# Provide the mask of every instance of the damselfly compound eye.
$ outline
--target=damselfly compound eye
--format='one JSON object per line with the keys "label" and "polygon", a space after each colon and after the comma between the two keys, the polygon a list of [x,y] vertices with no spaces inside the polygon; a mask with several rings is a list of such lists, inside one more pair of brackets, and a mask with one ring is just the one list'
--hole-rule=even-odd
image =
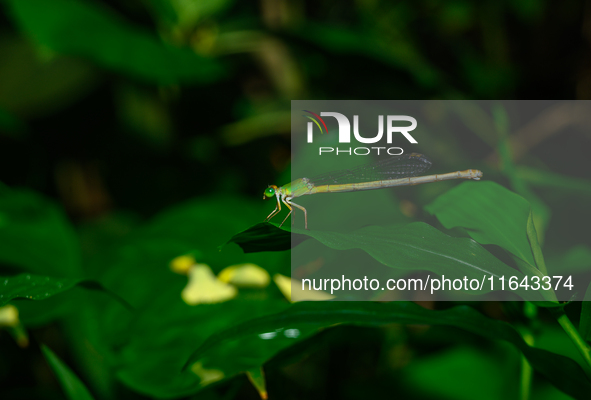
{"label": "damselfly compound eye", "polygon": [[275,189],[270,187],[265,190],[264,195],[265,197],[270,198],[274,196],[275,196]]}

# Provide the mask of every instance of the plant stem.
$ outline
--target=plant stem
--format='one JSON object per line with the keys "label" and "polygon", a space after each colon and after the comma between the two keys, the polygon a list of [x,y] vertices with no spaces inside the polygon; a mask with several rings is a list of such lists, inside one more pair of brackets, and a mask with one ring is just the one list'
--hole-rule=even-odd
{"label": "plant stem", "polygon": [[[533,376],[533,370],[531,366],[526,357],[522,353],[521,358],[521,370],[520,393],[520,400],[528,400],[530,395],[532,378]],[[534,344],[534,336],[528,331],[521,334],[524,340],[528,345],[533,346]]]}
{"label": "plant stem", "polygon": [[537,267],[543,274],[547,276],[548,274],[545,264],[543,254],[540,247],[538,240],[538,236],[536,230],[533,220],[533,216],[531,210],[527,222],[526,232],[534,258]]}
{"label": "plant stem", "polygon": [[591,348],[589,344],[581,337],[578,331],[572,323],[566,314],[562,309],[557,310],[553,310],[553,313],[556,317],[558,322],[570,338],[582,356],[586,363],[582,366],[589,379],[591,379]]}

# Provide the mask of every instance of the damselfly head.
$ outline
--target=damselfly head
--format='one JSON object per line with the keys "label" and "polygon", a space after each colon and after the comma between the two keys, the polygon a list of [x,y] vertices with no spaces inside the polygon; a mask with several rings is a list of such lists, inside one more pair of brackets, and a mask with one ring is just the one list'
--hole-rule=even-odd
{"label": "damselfly head", "polygon": [[264,192],[263,199],[266,200],[272,198],[276,195],[277,186],[273,185],[269,185],[269,186]]}

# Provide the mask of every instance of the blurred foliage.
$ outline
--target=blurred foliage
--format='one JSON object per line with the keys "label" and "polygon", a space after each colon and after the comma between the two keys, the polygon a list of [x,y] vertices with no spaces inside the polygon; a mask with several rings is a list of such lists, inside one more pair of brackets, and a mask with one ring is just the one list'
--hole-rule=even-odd
{"label": "blurred foliage", "polygon": [[[591,326],[591,303],[577,301],[549,310],[526,303],[358,303],[348,302],[290,303],[279,286],[290,274],[291,238],[345,249],[369,237],[393,244],[418,244],[419,235],[433,239],[423,253],[365,243],[364,251],[387,266],[397,259],[411,269],[447,255],[450,267],[484,264],[501,272],[511,260],[520,271],[587,271],[591,264],[589,235],[591,180],[590,135],[583,119],[543,120],[517,132],[511,114],[500,108],[455,111],[473,133],[432,132],[432,157],[442,169],[468,166],[485,170],[486,183],[426,185],[401,192],[398,199],[381,192],[378,200],[407,227],[364,227],[354,236],[336,237],[331,232],[288,232],[261,221],[272,209],[260,199],[265,186],[290,181],[290,99],[586,99],[591,97],[590,18],[584,2],[431,0],[392,2],[380,0],[314,1],[261,0],[257,2],[222,0],[1,0],[0,9],[0,291],[0,327],[0,399],[273,398],[529,398],[544,399],[587,398],[590,389],[588,355]],[[265,287],[246,287],[224,280],[235,288],[235,298],[212,304],[187,304],[180,293],[190,289],[191,267],[170,266],[180,256],[208,266],[220,282],[226,267],[249,263],[263,268],[274,279]],[[549,116],[565,115],[559,107],[548,111]]]}
{"label": "blurred foliage", "polygon": [[49,348],[44,345],[41,348],[48,362],[59,379],[62,386],[68,398],[72,400],[81,399],[88,400],[92,400],[93,398],[84,385],[79,379]]}

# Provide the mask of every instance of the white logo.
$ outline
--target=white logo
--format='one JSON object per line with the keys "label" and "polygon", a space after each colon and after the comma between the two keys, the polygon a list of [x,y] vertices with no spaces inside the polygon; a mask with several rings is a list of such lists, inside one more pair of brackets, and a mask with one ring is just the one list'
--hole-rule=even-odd
{"label": "white logo", "polygon": [[[387,115],[387,127],[386,131],[387,139],[387,143],[392,143],[392,138],[394,133],[400,133],[411,143],[415,144],[419,143],[408,133],[417,127],[417,122],[415,118],[409,116],[399,115]],[[320,116],[334,117],[337,121],[339,128],[339,143],[351,143],[351,126],[348,118],[343,114],[335,112],[321,112]],[[374,137],[366,138],[361,136],[359,132],[359,115],[353,115],[353,132],[356,140],[362,143],[374,143],[378,142],[382,139],[384,131],[384,115],[378,116],[378,134]],[[307,139],[308,143],[313,143],[313,135],[312,135],[314,123],[308,121],[307,128]],[[411,124],[408,126],[394,126],[394,121],[405,121]]]}

